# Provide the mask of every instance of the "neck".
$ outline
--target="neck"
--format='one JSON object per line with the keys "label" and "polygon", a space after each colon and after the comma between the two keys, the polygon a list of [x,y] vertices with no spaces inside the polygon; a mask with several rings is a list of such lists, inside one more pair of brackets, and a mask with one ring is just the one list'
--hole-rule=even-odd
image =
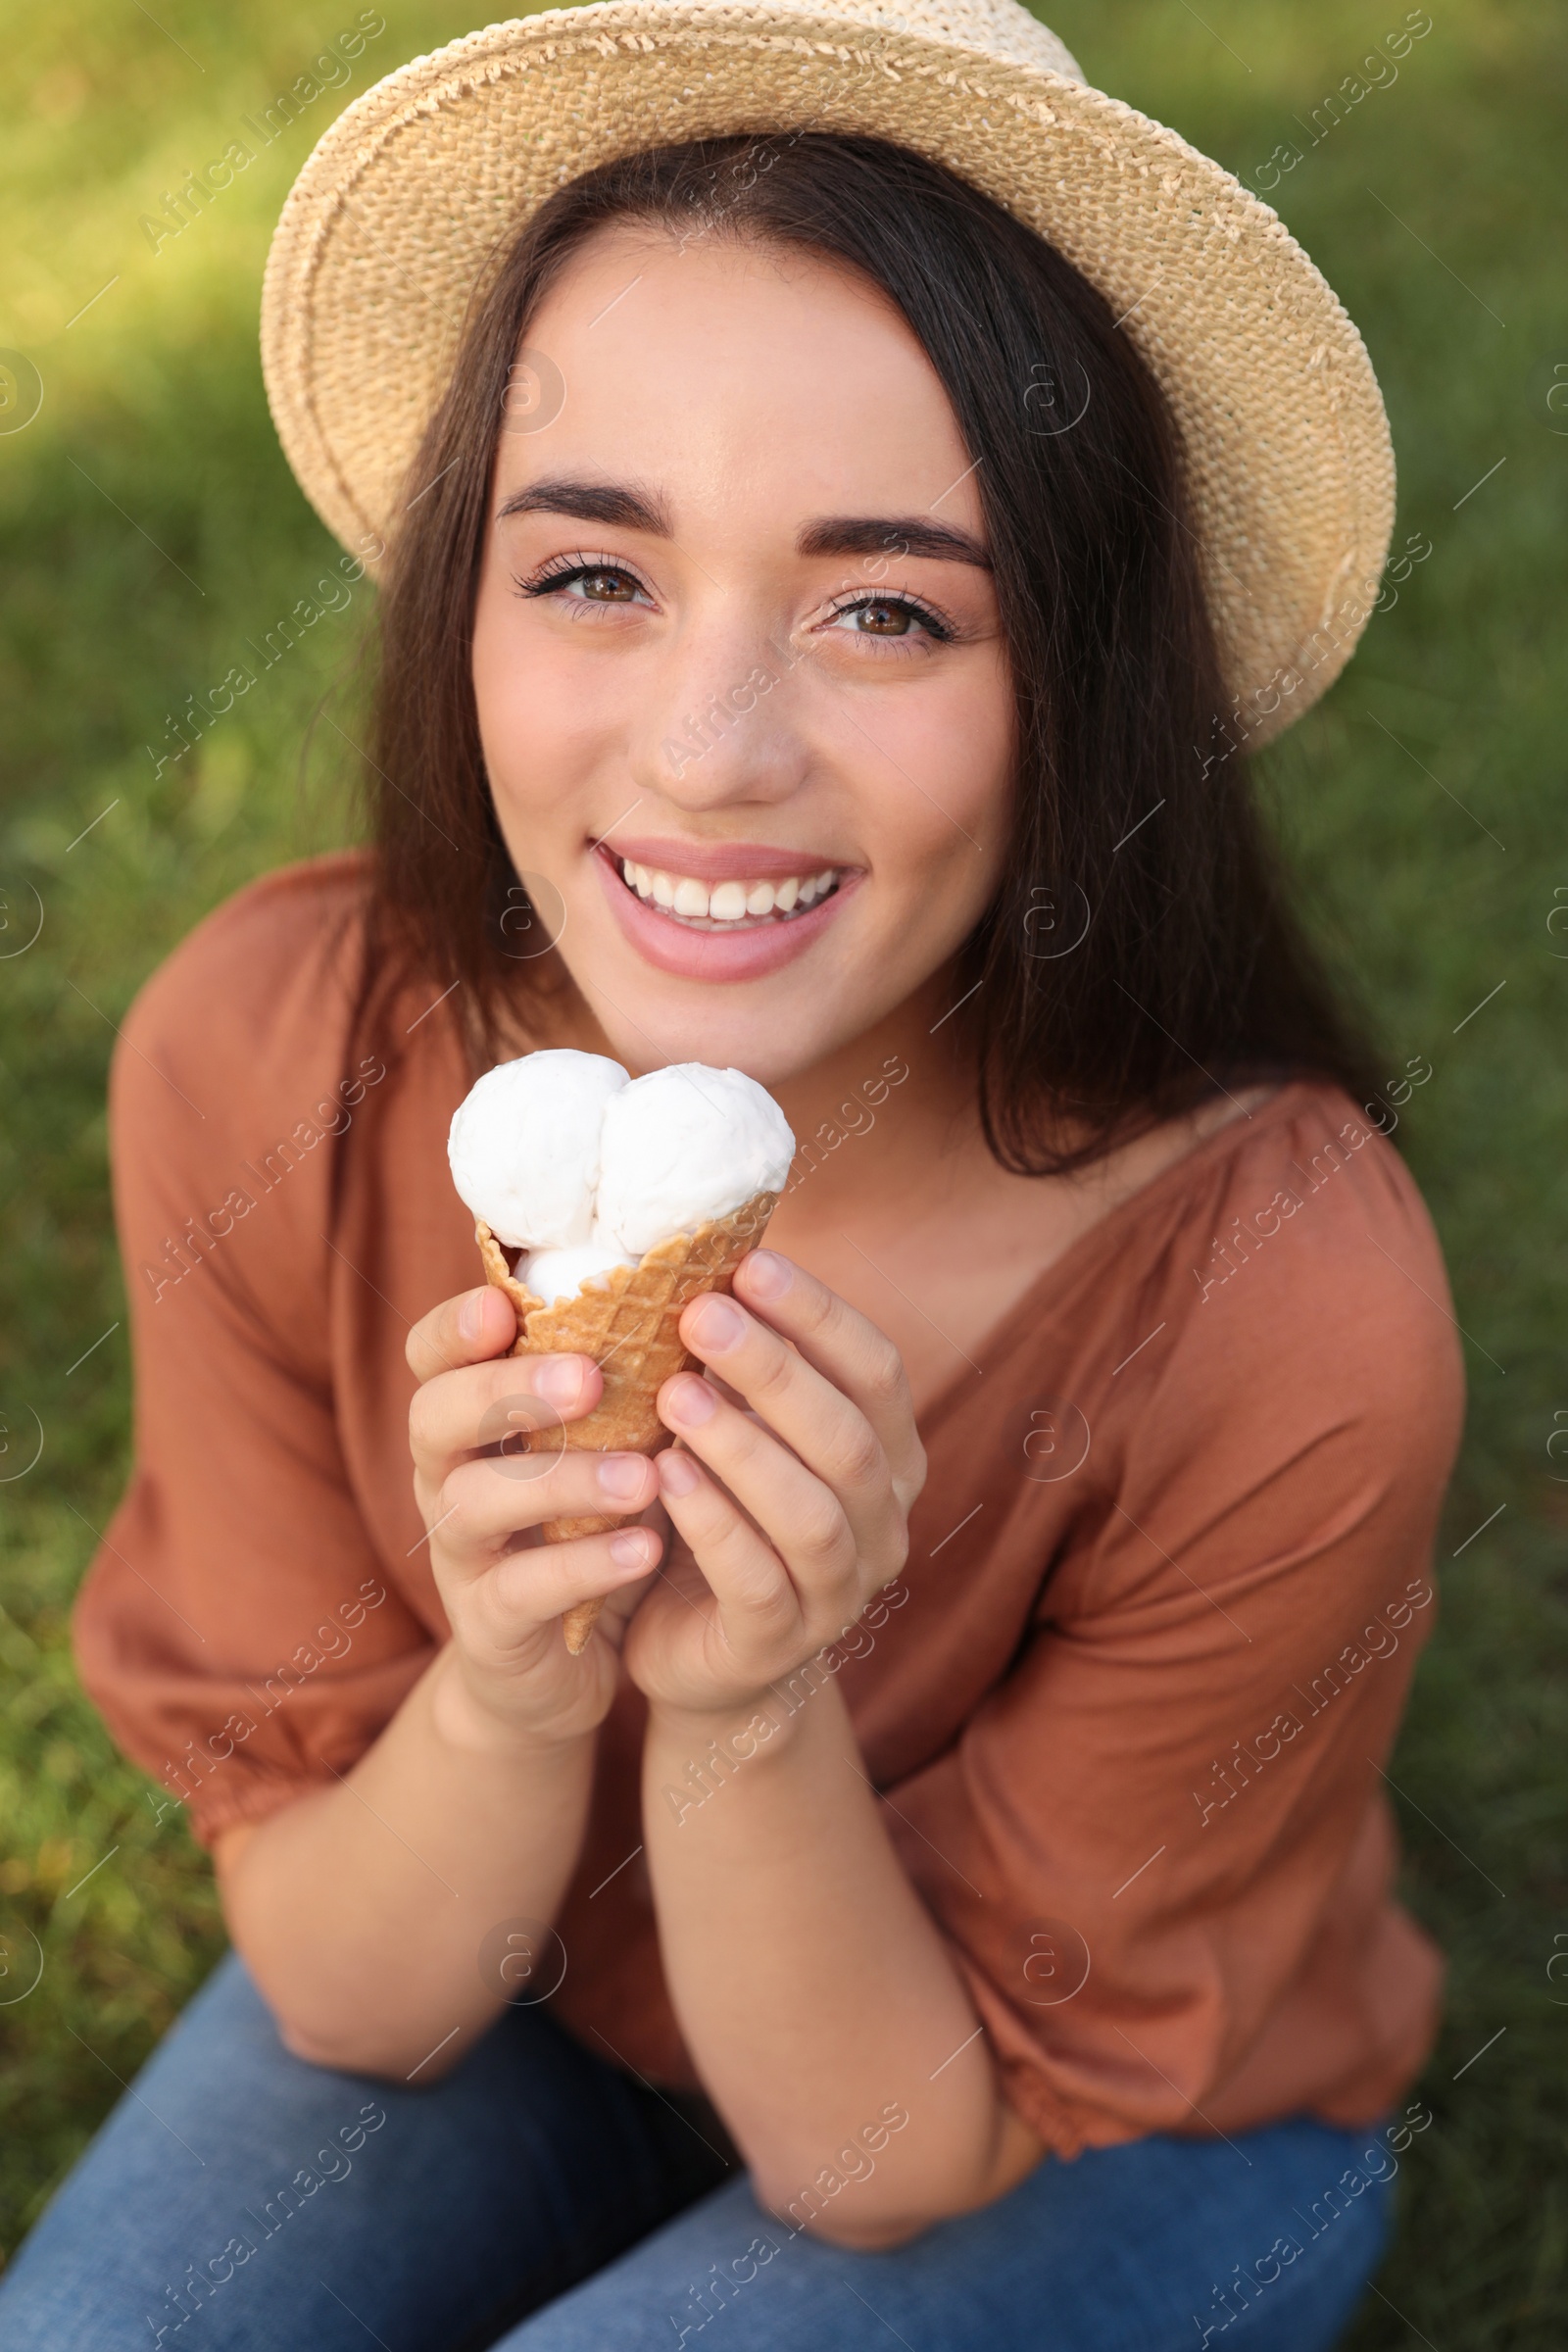
{"label": "neck", "polygon": [[[788,1197],[787,1227],[800,1236],[855,1220],[863,1208],[937,1202],[960,1184],[963,1170],[991,1162],[979,1127],[975,1076],[956,1020],[949,1017],[957,984],[946,965],[879,1021],[803,1072],[771,1088],[800,1147]],[[577,990],[563,971],[560,990],[532,995],[524,1020],[508,1021],[504,1052],[526,1053],[546,1045],[570,1045],[592,1052],[614,1053]]]}
{"label": "neck", "polygon": [[974,1071],[965,1062],[956,1022],[943,1019],[953,1002],[953,976],[945,969],[862,1034],[773,1091],[798,1140],[799,1153],[788,1199],[788,1225],[795,1234],[842,1224],[872,1202],[888,1207],[947,1192],[974,1156],[987,1157],[979,1125]]}

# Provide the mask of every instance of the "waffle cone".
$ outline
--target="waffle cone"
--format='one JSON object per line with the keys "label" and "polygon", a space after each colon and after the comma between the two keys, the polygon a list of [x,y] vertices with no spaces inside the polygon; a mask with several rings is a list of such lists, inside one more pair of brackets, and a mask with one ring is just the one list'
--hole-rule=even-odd
{"label": "waffle cone", "polygon": [[[655,1246],[635,1267],[621,1267],[582,1285],[575,1296],[547,1304],[515,1278],[508,1252],[481,1219],[474,1230],[487,1281],[511,1298],[519,1328],[511,1354],[571,1352],[589,1355],[600,1365],[604,1384],[600,1404],[582,1419],[531,1433],[522,1441],[528,1451],[625,1450],[653,1454],[668,1437],[654,1404],[662,1383],[696,1361],[680,1341],[677,1323],[688,1301],[706,1292],[727,1292],[740,1261],[761,1239],[778,1195],[760,1192],[731,1213]],[[547,1544],[607,1531],[621,1523],[613,1517],[588,1516],[544,1521],[541,1532]],[[583,1650],[603,1602],[595,1597],[566,1612],[563,1621],[568,1651]]]}

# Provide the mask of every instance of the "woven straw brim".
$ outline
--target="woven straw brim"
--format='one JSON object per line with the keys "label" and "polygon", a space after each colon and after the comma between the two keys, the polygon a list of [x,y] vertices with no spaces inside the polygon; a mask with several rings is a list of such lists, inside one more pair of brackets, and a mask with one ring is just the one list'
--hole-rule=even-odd
{"label": "woven straw brim", "polygon": [[811,128],[889,139],[948,166],[1051,241],[1102,293],[1162,385],[1183,434],[1193,511],[1229,685],[1254,744],[1277,732],[1324,691],[1348,658],[1375,596],[1394,517],[1394,469],[1386,417],[1369,358],[1342,304],[1270,208],[1170,130],[1060,71],[888,24],[766,6],[658,5],[656,0],[606,0],[494,26],[399,70],[345,111],[309,159],[288,200],[270,256],[263,301],[263,370],[281,442],[307,495],[335,535],[358,552],[370,534],[394,542],[400,516],[421,488],[409,469],[451,368],[467,304],[531,211],[565,180],[620,153],[681,139]]}

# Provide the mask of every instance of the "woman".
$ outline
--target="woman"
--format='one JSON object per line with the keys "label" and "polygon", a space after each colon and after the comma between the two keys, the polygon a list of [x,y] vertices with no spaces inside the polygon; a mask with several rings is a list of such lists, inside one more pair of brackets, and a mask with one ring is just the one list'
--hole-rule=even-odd
{"label": "woman", "polygon": [[[207,921],[141,996],[114,1080],[120,1216],[137,1300],[138,1463],[78,1614],[82,1673],[129,1751],[163,1778],[214,1850],[235,1947],[60,2195],[0,2292],[5,2343],[465,2346],[805,2345],[1164,2347],[1223,2335],[1291,2352],[1335,2342],[1378,2258],[1436,2005],[1437,1957],[1390,1897],[1395,1852],[1380,1777],[1431,1609],[1430,1547],[1461,1405],[1440,1258],[1368,1058],[1291,921],[1244,781],[1245,745],[1318,694],[1349,652],[1389,526],[1382,414],[1355,332],[1273,219],[1171,136],[1088,88],[1053,37],[1002,4],[936,28],[621,5],[499,27],[392,77],[330,132],[293,196],[268,276],[268,381],[292,462],[348,547],[386,546],[374,849],[269,877]],[[480,1069],[541,1045],[740,1066],[774,1090],[804,1147],[764,1247],[681,1327],[703,1367],[661,1392],[670,1451],[516,1460],[500,1443],[519,1416],[589,1411],[601,1375],[586,1358],[511,1358],[512,1308],[483,1286],[442,1154],[450,1114]],[[620,1531],[541,1547],[544,1519],[594,1511]],[[594,1595],[608,1603],[580,1658],[556,1620]]]}

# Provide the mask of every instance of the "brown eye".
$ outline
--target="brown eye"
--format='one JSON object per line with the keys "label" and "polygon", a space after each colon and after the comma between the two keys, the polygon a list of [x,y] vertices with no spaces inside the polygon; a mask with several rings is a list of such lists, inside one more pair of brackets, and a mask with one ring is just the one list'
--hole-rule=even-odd
{"label": "brown eye", "polygon": [[579,577],[583,594],[594,601],[612,602],[632,602],[636,594],[636,585],[626,574],[609,570],[582,573]]}
{"label": "brown eye", "polygon": [[854,617],[860,632],[889,636],[900,636],[907,633],[914,616],[906,606],[885,601],[867,603],[855,608]]}

